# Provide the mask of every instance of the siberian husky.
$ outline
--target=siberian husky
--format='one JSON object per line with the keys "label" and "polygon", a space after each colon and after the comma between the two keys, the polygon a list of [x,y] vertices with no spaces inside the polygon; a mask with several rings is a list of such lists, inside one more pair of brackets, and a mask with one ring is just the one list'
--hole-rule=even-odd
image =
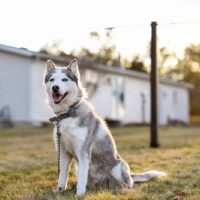
{"label": "siberian husky", "polygon": [[95,112],[92,106],[86,99],[86,94],[85,90],[82,86],[77,62],[74,58],[67,67],[58,67],[50,60],[47,61],[45,76],[45,83],[49,104],[52,108],[56,116],[55,121],[57,120],[57,124],[55,124],[54,133],[54,139],[57,150],[58,148],[57,144],[58,140],[57,131],[58,127],[61,134],[60,139],[60,172],[59,174],[57,190],[61,191],[66,188],[69,170],[72,159],[75,159],[77,163],[77,190],[76,195],[81,196],[85,194],[87,188],[93,188],[96,186],[106,186],[111,187],[116,186],[129,188],[133,187],[134,182],[144,182],[156,177],[165,176],[165,172],[154,171],[154,170],[139,174],[132,174],[130,171],[129,165],[120,157],[117,151],[115,143],[107,126],[104,122]]}

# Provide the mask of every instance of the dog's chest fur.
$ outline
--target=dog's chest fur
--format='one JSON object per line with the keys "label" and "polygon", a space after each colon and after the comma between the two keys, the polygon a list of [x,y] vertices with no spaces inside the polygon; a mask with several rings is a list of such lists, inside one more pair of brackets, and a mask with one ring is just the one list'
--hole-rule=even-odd
{"label": "dog's chest fur", "polygon": [[[81,155],[79,155],[87,137],[88,132],[88,128],[79,126],[79,118],[77,117],[70,117],[65,119],[64,119],[60,122],[59,127],[59,129],[61,133],[61,144],[65,151],[71,154],[76,158],[80,156]],[[55,128],[54,137],[57,138],[57,128]],[[58,140],[56,139],[55,143]]]}

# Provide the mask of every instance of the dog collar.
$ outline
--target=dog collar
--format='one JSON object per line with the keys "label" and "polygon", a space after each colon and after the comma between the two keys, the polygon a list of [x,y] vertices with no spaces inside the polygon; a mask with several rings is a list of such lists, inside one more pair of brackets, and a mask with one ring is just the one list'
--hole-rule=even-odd
{"label": "dog collar", "polygon": [[49,118],[49,120],[51,123],[56,122],[58,123],[62,120],[69,117],[76,117],[77,115],[77,109],[78,109],[80,105],[80,101],[76,102],[72,105],[70,106],[68,112],[55,116],[51,118]]}

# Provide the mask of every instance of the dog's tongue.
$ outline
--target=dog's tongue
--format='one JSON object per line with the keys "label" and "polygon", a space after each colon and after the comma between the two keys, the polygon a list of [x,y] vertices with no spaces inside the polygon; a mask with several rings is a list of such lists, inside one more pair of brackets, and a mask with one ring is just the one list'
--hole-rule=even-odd
{"label": "dog's tongue", "polygon": [[62,96],[64,95],[58,94],[54,94],[53,97],[55,103],[59,103],[62,99]]}

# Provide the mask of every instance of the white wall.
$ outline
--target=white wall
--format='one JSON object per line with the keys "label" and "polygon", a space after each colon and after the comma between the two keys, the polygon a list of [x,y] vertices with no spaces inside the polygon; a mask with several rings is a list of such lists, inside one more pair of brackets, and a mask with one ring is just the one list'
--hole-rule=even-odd
{"label": "white wall", "polygon": [[[189,92],[187,89],[174,86],[166,85],[160,83],[159,87],[158,96],[158,121],[160,125],[166,125],[168,122],[169,117],[174,120],[178,120],[187,123],[189,122]],[[132,79],[126,78],[126,89],[125,93],[126,107],[126,114],[123,121],[125,123],[132,123],[130,122],[139,123],[143,123],[142,116],[142,109],[141,93],[145,94],[146,99],[145,110],[145,123],[150,123],[150,87],[149,82],[144,80]]]}
{"label": "white wall", "polygon": [[[150,85],[148,81],[134,78],[135,79],[126,77],[125,79],[124,98],[125,112],[121,120],[123,124],[132,123],[150,123]],[[189,92],[187,89],[174,86],[166,85],[161,83],[159,86],[158,97],[158,120],[160,125],[166,125],[169,118],[187,123],[189,122]],[[112,92],[111,85],[104,81],[100,85],[91,100],[94,105],[97,112],[100,116],[104,118],[108,118],[112,119],[112,101],[111,103],[112,96]],[[141,94],[143,94],[145,98],[145,103],[143,106],[143,111],[142,110],[142,101]],[[111,78],[117,77],[117,75],[108,74],[105,76]],[[176,98],[173,96],[176,92]],[[144,111],[144,117],[142,113]]]}
{"label": "white wall", "polygon": [[[142,93],[146,96],[145,113],[145,122],[148,123],[150,118],[150,112],[149,91],[149,82],[138,79],[124,78],[125,83],[124,92],[124,103],[125,111],[124,116],[121,117],[121,119],[122,123],[126,124],[127,123],[143,123],[143,119],[141,111],[141,93]],[[104,118],[108,118],[112,119],[112,92],[111,83],[110,85],[109,79],[111,79],[120,76],[108,74],[106,76],[105,74],[103,81],[101,79],[100,82],[101,84],[99,85],[97,90],[93,96],[92,95],[91,101],[93,104],[96,110],[97,114]]]}
{"label": "white wall", "polygon": [[144,80],[127,78],[125,80],[125,115],[123,121],[123,123],[143,123],[142,108],[141,94],[143,93],[145,96],[146,103],[145,104],[145,123],[149,123],[150,119],[150,98],[149,100],[150,93],[149,95],[150,89],[149,82],[148,82]]}
{"label": "white wall", "polygon": [[90,100],[94,107],[98,115],[104,118],[111,118],[112,114],[111,96],[111,92],[110,81],[111,76],[107,75],[100,80],[99,79],[100,84],[99,84],[95,93]]}
{"label": "white wall", "polygon": [[187,89],[161,84],[159,90],[159,121],[161,125],[167,124],[169,118],[176,120],[179,120],[183,122],[188,123],[189,121],[189,93],[187,90]]}
{"label": "white wall", "polygon": [[46,64],[45,60],[39,60],[35,59],[32,64],[31,67],[31,77],[30,81],[31,85],[31,120],[35,123],[40,122],[44,122],[48,121],[48,118],[53,116],[53,112],[51,108],[49,107],[47,103],[47,99],[44,82],[44,76]]}
{"label": "white wall", "polygon": [[9,54],[2,52],[0,52],[0,109],[4,106],[8,105],[10,109],[11,113],[11,117],[13,121],[18,122],[29,122],[30,120],[30,86],[29,82],[30,78],[30,65],[31,61],[30,59],[19,56],[17,56],[13,54]]}

